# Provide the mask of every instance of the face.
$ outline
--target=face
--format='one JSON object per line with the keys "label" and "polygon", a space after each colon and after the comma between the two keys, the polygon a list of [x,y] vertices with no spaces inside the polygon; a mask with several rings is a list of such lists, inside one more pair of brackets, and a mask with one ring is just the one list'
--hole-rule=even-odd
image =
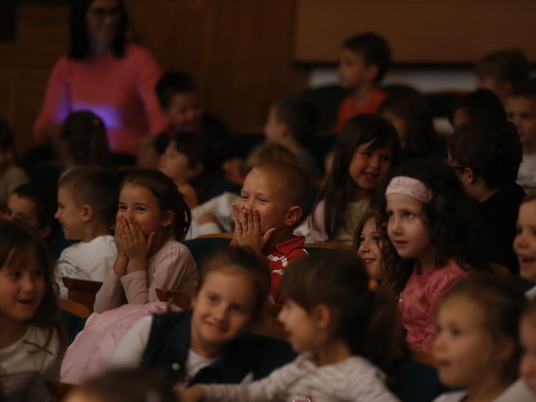
{"label": "face", "polygon": [[71,188],[63,186],[58,189],[58,208],[56,212],[55,217],[59,222],[63,229],[65,239],[70,240],[80,240],[83,235],[83,229],[84,225],[83,218],[83,207],[75,199]]}
{"label": "face", "polygon": [[461,107],[455,110],[452,117],[452,123],[455,129],[459,129],[462,126],[470,121],[470,118],[467,112],[466,108]]}
{"label": "face", "polygon": [[374,218],[368,219],[363,227],[361,234],[359,238],[358,255],[363,261],[371,278],[377,280],[381,279],[381,266],[382,262],[381,247],[381,234],[376,225]]}
{"label": "face", "polygon": [[117,0],[94,0],[90,5],[86,13],[86,18],[87,28],[91,41],[101,46],[107,47],[111,45],[117,33],[122,16],[122,11]]}
{"label": "face", "polygon": [[214,271],[209,273],[193,302],[192,330],[192,349],[204,355],[211,355],[218,354],[224,346],[244,332],[251,322],[256,297],[256,293],[249,277],[245,274],[234,270],[226,271]]}
{"label": "face", "polygon": [[433,350],[434,356],[437,362],[440,379],[444,385],[453,386],[475,387],[481,384],[495,384],[499,383],[504,362],[498,357],[503,354],[498,346],[493,343],[488,330],[484,324],[485,317],[481,307],[466,297],[458,296],[452,296],[443,303],[438,312],[437,324],[438,328]]}
{"label": "face", "polygon": [[19,260],[10,261],[0,268],[0,306],[0,327],[5,328],[12,328],[28,321],[32,318],[40,305],[45,292],[44,267],[40,267],[32,250],[28,250],[23,259]]}
{"label": "face", "polygon": [[372,141],[365,144],[359,145],[356,149],[348,167],[349,174],[355,184],[359,190],[370,191],[374,189],[379,182],[390,170],[392,158],[392,148],[380,148],[373,150],[369,148],[372,146]]}
{"label": "face", "polygon": [[4,215],[4,219],[9,220],[17,220],[27,224],[38,229],[39,225],[39,220],[37,214],[37,209],[35,203],[31,200],[24,197],[20,197],[17,193],[12,193],[8,198],[6,210]]}
{"label": "face", "polygon": [[395,128],[402,144],[404,148],[406,141],[406,123],[404,119],[387,110],[380,115],[390,122]]}
{"label": "face", "polygon": [[535,398],[536,398],[536,321],[533,315],[528,317],[524,317],[521,321],[520,328],[520,342],[523,350],[523,354],[520,362],[519,373]]}
{"label": "face", "polygon": [[277,116],[277,108],[273,106],[270,110],[266,124],[264,127],[264,132],[267,142],[274,143],[279,143],[285,134],[286,126],[285,124],[278,121]]}
{"label": "face", "polygon": [[386,195],[388,220],[387,227],[388,236],[400,257],[406,259],[416,258],[418,259],[427,257],[433,249],[427,229],[423,223],[422,218],[424,213],[423,208],[423,203],[411,197],[401,194],[391,194]]}
{"label": "face", "polygon": [[199,131],[203,128],[202,119],[204,111],[201,105],[198,94],[195,91],[190,93],[183,93],[175,95],[172,98],[166,113],[170,126],[177,132]]}
{"label": "face", "polygon": [[517,97],[508,97],[506,101],[506,107],[508,118],[511,122],[515,124],[522,144],[524,153],[536,151],[536,98],[529,98],[522,96]]}
{"label": "face", "polygon": [[370,71],[370,66],[366,65],[363,56],[359,53],[354,52],[348,49],[342,49],[340,56],[340,62],[338,67],[339,79],[341,87],[352,90],[360,87],[369,80]]}
{"label": "face", "polygon": [[478,78],[477,86],[476,84],[477,89],[486,89],[490,91],[495,93],[498,97],[504,101],[512,89],[512,85],[508,81],[500,80],[491,76],[482,76]]}
{"label": "face", "polygon": [[117,217],[123,216],[128,219],[133,219],[139,224],[142,231],[146,238],[151,232],[160,233],[163,227],[170,224],[164,219],[164,215],[159,206],[158,200],[146,187],[138,185],[127,183],[122,188],[120,192]]}
{"label": "face", "polygon": [[286,200],[284,186],[272,173],[261,169],[254,168],[246,177],[241,193],[240,208],[254,209],[258,211],[260,219],[261,231],[263,234],[271,228],[281,228],[284,224],[287,214],[289,206]]}
{"label": "face", "polygon": [[523,278],[532,282],[536,282],[536,200],[532,200],[521,204],[519,211],[517,223],[516,237],[514,238],[513,247],[518,259],[520,267],[520,274]]}
{"label": "face", "polygon": [[278,316],[278,320],[283,323],[285,331],[288,333],[289,337],[288,339],[291,344],[294,351],[298,352],[309,351],[313,351],[317,350],[323,340],[321,338],[319,333],[316,328],[314,317],[298,304],[288,298]]}
{"label": "face", "polygon": [[173,179],[178,184],[182,184],[186,182],[194,176],[194,171],[190,167],[188,158],[184,153],[176,151],[176,145],[175,141],[171,141],[167,147],[159,162],[159,170],[167,176]]}

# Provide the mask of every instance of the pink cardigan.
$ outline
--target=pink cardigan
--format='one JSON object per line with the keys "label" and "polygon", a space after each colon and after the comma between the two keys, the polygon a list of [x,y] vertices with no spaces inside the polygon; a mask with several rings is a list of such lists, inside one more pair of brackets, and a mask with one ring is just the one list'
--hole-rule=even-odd
{"label": "pink cardigan", "polygon": [[59,60],[51,71],[42,108],[35,123],[33,133],[36,141],[41,143],[45,140],[41,135],[41,131],[46,124],[61,124],[72,111],[90,110],[102,118],[107,128],[110,148],[113,152],[136,154],[141,139],[149,134],[157,134],[166,127],[165,118],[160,109],[155,93],[155,86],[162,73],[153,56],[144,48],[135,44],[126,44],[124,58],[118,58],[110,53],[89,57],[81,61],[73,60],[64,56]]}

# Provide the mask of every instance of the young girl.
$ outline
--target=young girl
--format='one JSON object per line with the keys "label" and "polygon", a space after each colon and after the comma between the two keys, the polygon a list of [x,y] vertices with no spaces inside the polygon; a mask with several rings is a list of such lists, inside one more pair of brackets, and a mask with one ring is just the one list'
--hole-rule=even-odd
{"label": "young girl", "polygon": [[94,311],[101,312],[128,303],[141,304],[158,300],[155,292],[156,288],[183,290],[195,289],[198,277],[196,264],[187,247],[180,243],[188,229],[190,218],[190,212],[176,186],[172,180],[159,171],[143,170],[128,175],[123,181],[120,192],[115,231],[115,239],[117,247],[117,258],[113,267],[96,296]]}
{"label": "young girl", "polygon": [[356,228],[354,240],[354,248],[356,248],[359,256],[364,263],[368,273],[371,278],[380,284],[386,282],[385,271],[383,264],[383,258],[381,251],[383,244],[387,239],[385,227],[381,223],[381,214],[375,209],[369,208],[363,215]]}
{"label": "young girl", "polygon": [[520,276],[525,280],[533,284],[533,287],[527,291],[527,297],[533,299],[536,295],[536,234],[533,232],[536,225],[536,190],[532,190],[522,200],[519,210],[517,224],[517,233],[513,243],[514,250],[518,258],[520,269]]}
{"label": "young girl", "polygon": [[405,161],[409,160],[436,157],[446,158],[446,151],[444,143],[441,139],[434,127],[432,114],[429,106],[422,95],[414,93],[402,93],[392,95],[385,99],[378,108],[378,114],[391,122],[394,126],[400,138],[402,149],[402,159]]}
{"label": "young girl", "polygon": [[64,346],[64,340],[60,328],[57,305],[53,287],[52,270],[45,244],[36,231],[27,225],[13,221],[0,220],[0,389],[6,401],[49,401],[50,397],[45,383],[59,375],[59,364]]}
{"label": "young girl", "polygon": [[329,251],[302,258],[289,265],[280,283],[286,302],[278,318],[284,325],[294,350],[301,353],[293,362],[275,371],[266,379],[247,385],[215,385],[194,387],[180,393],[183,401],[209,400],[228,401],[391,401],[399,400],[387,390],[382,370],[389,367],[398,349],[402,337],[397,325],[397,314],[392,298],[377,289],[371,290],[369,277],[362,263],[354,253]]}
{"label": "young girl", "polygon": [[[219,250],[204,262],[200,285],[193,300],[193,313],[180,312],[149,316],[136,323],[121,341],[111,359],[110,366],[144,366],[164,374],[180,386],[201,382],[218,383],[236,383],[251,380],[251,372],[258,376],[261,363],[269,358],[277,365],[277,358],[269,357],[274,351],[274,343],[279,345],[279,341],[243,334],[259,317],[267,298],[270,281],[268,267],[258,257],[239,248],[228,247]],[[279,363],[284,364],[293,357],[290,356]]]}
{"label": "young girl", "polygon": [[453,285],[442,299],[438,309],[437,332],[433,350],[441,382],[448,387],[463,387],[467,390],[447,393],[437,398],[436,402],[479,401],[527,401],[521,395],[517,386],[512,386],[517,377],[518,366],[521,350],[518,339],[518,323],[527,300],[521,289],[507,278],[490,274],[486,275],[471,275]]}
{"label": "young girl", "polygon": [[444,164],[427,161],[417,161],[401,166],[388,180],[382,207],[380,211],[385,214],[384,219],[387,223],[387,231],[390,242],[386,244],[384,256],[389,278],[398,297],[399,309],[402,316],[402,322],[407,332],[407,340],[410,347],[416,350],[430,351],[435,337],[435,311],[438,299],[451,284],[465,275],[468,269],[486,269],[488,265],[483,258],[482,242],[478,232],[478,225],[474,221],[459,181],[451,168]]}
{"label": "young girl", "polygon": [[386,120],[378,116],[369,114],[362,114],[350,118],[339,135],[335,146],[333,164],[330,173],[320,191],[311,217],[307,220],[311,235],[306,237],[308,241],[333,241],[351,244],[353,239],[354,228],[369,204],[372,193],[377,185],[386,175],[391,168],[397,165],[400,159],[400,143],[394,127]]}

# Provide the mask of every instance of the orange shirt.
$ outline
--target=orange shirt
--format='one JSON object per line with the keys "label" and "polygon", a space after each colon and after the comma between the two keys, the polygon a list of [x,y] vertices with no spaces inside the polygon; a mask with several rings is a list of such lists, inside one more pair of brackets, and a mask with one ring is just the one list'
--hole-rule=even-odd
{"label": "orange shirt", "polygon": [[378,89],[376,89],[366,103],[360,106],[356,106],[356,101],[354,95],[350,95],[341,102],[338,110],[336,127],[334,132],[339,133],[348,119],[354,115],[366,113],[376,113],[376,111],[381,102],[387,97],[387,93]]}

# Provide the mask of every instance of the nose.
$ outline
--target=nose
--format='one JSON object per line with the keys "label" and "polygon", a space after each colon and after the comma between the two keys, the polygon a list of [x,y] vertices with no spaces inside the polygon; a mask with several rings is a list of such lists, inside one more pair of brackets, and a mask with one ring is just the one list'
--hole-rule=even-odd
{"label": "nose", "polygon": [[28,293],[32,292],[35,288],[35,281],[31,274],[25,274],[21,279],[20,283],[23,291]]}
{"label": "nose", "polygon": [[388,232],[395,233],[400,233],[401,231],[401,227],[400,220],[398,217],[394,216],[390,218],[388,222]]}
{"label": "nose", "polygon": [[378,156],[374,156],[370,159],[369,166],[373,168],[378,168],[380,165],[380,157]]}
{"label": "nose", "polygon": [[361,242],[358,248],[358,255],[361,255],[366,253],[370,251],[369,241],[367,240],[365,240]]}
{"label": "nose", "polygon": [[55,213],[54,216],[54,218],[59,220],[59,215],[60,213],[59,208],[58,208]]}
{"label": "nose", "polygon": [[525,247],[526,245],[525,237],[524,237],[523,233],[518,233],[515,237],[513,242],[513,246],[514,250]]}

